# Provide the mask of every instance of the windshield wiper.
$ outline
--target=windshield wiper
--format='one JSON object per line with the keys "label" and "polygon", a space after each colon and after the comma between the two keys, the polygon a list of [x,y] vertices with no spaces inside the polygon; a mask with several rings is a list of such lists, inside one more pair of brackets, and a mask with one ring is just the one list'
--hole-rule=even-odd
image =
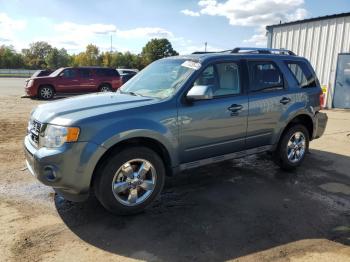
{"label": "windshield wiper", "polygon": [[120,93],[123,94],[127,94],[135,96],[147,97],[149,96],[141,95],[141,94],[130,91],[123,91],[119,90]]}
{"label": "windshield wiper", "polygon": [[130,91],[125,92],[127,91],[123,91],[119,89],[119,91],[118,89],[119,93],[124,94],[129,94],[134,96],[138,96],[139,95],[134,92]]}

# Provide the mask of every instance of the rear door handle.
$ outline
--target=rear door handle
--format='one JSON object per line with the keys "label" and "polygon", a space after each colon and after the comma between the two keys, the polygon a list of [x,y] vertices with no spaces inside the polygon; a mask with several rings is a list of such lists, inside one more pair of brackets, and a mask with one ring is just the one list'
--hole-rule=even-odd
{"label": "rear door handle", "polygon": [[229,108],[228,106],[228,110],[234,112],[236,112],[242,109],[244,107],[242,105],[234,104],[232,104]]}
{"label": "rear door handle", "polygon": [[280,103],[284,104],[284,105],[290,102],[292,100],[290,98],[284,97],[280,100]]}

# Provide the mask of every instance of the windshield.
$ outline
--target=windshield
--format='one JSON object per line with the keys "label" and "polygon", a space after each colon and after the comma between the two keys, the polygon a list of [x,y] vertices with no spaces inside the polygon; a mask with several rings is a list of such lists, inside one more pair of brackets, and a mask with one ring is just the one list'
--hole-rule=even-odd
{"label": "windshield", "polygon": [[55,77],[59,75],[64,69],[65,68],[60,68],[56,70],[50,74],[50,76]]}
{"label": "windshield", "polygon": [[137,74],[130,80],[120,88],[120,93],[130,93],[134,95],[138,95],[157,98],[163,99],[171,96],[187,79],[193,72],[199,68],[200,64],[195,62],[190,61],[186,61],[186,59],[162,59],[164,60],[159,60],[151,64]]}
{"label": "windshield", "polygon": [[37,70],[37,72],[36,70],[32,76],[31,75],[32,78],[36,77],[40,74],[41,70]]}

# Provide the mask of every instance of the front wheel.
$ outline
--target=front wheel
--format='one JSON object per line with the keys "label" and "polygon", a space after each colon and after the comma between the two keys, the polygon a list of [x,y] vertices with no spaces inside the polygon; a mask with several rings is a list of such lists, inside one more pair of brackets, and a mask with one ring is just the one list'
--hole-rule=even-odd
{"label": "front wheel", "polygon": [[54,89],[50,86],[44,86],[40,87],[38,91],[39,91],[38,94],[39,98],[44,100],[48,100],[53,98],[54,96]]}
{"label": "front wheel", "polygon": [[282,135],[278,148],[275,153],[275,162],[283,169],[287,170],[291,170],[299,166],[303,162],[305,155],[308,151],[309,145],[309,134],[307,129],[302,125],[294,125]]}
{"label": "front wheel", "polygon": [[156,152],[144,147],[131,147],[109,157],[104,163],[97,173],[97,178],[94,185],[95,193],[102,205],[108,210],[117,214],[134,214],[143,211],[160,193],[164,184],[165,172],[165,168],[162,160]]}

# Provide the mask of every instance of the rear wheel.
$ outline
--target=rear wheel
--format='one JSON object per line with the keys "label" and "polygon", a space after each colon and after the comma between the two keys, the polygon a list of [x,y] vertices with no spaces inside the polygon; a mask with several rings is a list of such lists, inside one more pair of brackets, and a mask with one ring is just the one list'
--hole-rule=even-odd
{"label": "rear wheel", "polygon": [[102,84],[100,87],[100,92],[112,92],[112,89],[110,85],[108,84]]}
{"label": "rear wheel", "polygon": [[162,159],[153,151],[144,147],[131,147],[109,157],[104,163],[97,173],[97,178],[94,185],[95,193],[102,205],[108,210],[117,214],[132,214],[140,212],[146,208],[160,193],[164,184],[165,168]]}
{"label": "rear wheel", "polygon": [[54,96],[54,91],[53,87],[49,86],[41,86],[38,91],[38,95],[40,99],[48,100],[53,98]]}
{"label": "rear wheel", "polygon": [[278,148],[275,153],[275,161],[282,169],[289,170],[293,169],[299,166],[303,161],[308,150],[309,146],[309,135],[308,131],[305,126],[301,125],[295,125],[285,132],[281,138]]}

